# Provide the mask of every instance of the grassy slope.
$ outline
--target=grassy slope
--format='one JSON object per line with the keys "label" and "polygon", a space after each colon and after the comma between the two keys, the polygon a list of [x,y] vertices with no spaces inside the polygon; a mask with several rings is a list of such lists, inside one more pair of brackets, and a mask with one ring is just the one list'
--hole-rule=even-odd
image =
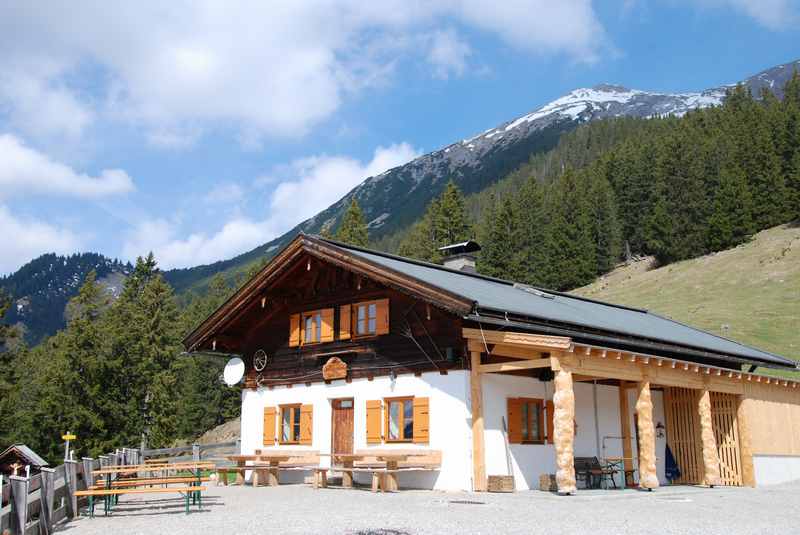
{"label": "grassy slope", "polygon": [[577,294],[617,303],[641,307],[731,339],[800,361],[800,224],[778,226],[759,233],[748,243],[727,251],[650,270],[653,260],[643,260],[617,269],[588,286],[573,291]]}

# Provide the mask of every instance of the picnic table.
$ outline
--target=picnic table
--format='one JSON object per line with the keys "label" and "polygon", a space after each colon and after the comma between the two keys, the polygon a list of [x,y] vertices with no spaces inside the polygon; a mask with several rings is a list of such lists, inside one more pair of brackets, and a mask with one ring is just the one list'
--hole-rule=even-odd
{"label": "picnic table", "polygon": [[[200,506],[201,502],[200,493],[205,488],[200,486],[203,479],[202,471],[214,467],[214,463],[194,461],[190,462],[154,464],[108,466],[92,471],[92,476],[102,476],[100,480],[103,484],[93,484],[87,479],[87,489],[81,493],[89,497],[90,507],[90,515],[94,516],[94,496],[104,496],[104,514],[107,515],[113,505],[117,503],[121,494],[133,494],[151,492],[177,492],[186,496],[186,512],[189,512],[189,501]],[[181,477],[142,477],[130,478],[120,477],[143,473],[164,475],[164,472],[188,472],[192,475]],[[189,484],[178,488],[170,488],[165,486],[174,483]],[[154,484],[160,484],[166,487],[161,489],[145,488]]]}
{"label": "picnic table", "polygon": [[378,461],[384,463],[384,477],[381,487],[385,490],[394,491],[398,490],[397,475],[398,463],[408,460],[411,455],[408,453],[393,453],[382,451],[384,452],[376,452],[352,454],[332,454],[334,462],[347,470],[342,471],[342,487],[353,487],[353,472],[356,468],[355,461],[363,461],[368,458],[374,458]]}
{"label": "picnic table", "polygon": [[241,469],[237,472],[235,484],[244,485],[244,479],[243,470],[248,468],[247,462],[262,463],[267,463],[269,467],[265,469],[262,465],[253,465],[252,469],[255,475],[254,486],[260,485],[260,477],[264,474],[266,486],[279,486],[278,470],[281,462],[285,462],[292,458],[297,456],[296,452],[287,452],[275,452],[245,455],[245,454],[227,456],[227,459],[237,463],[237,467]]}

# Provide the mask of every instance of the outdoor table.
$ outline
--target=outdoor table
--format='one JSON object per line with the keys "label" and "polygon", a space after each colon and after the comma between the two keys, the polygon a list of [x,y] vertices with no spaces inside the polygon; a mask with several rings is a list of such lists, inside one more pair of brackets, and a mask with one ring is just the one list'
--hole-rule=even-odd
{"label": "outdoor table", "polygon": [[[102,468],[91,472],[91,476],[105,476],[105,490],[112,490],[112,476],[135,474],[142,472],[161,472],[175,470],[187,471],[197,478],[197,487],[201,484],[200,479],[203,469],[214,465],[213,463],[205,462],[187,462],[183,463],[164,464],[156,466],[152,465],[122,465]],[[118,503],[119,495],[106,495],[104,498],[104,503],[105,515],[110,508],[114,503]],[[89,476],[85,475],[87,490],[93,483]]]}
{"label": "outdoor table", "polygon": [[[384,462],[386,470],[397,470],[398,463],[408,459],[409,454],[394,454],[386,452],[375,452],[377,453],[351,454],[333,454],[334,461],[341,463],[344,468],[352,469],[354,466],[354,461],[362,460],[368,457],[374,457],[379,461]],[[387,472],[387,476],[386,490],[394,491],[398,490],[397,477],[397,472]],[[342,487],[353,487],[353,475],[352,471],[343,472],[342,483]]]}
{"label": "outdoor table", "polygon": [[[245,455],[236,455],[228,456],[227,459],[236,462],[238,467],[248,468],[246,464],[248,461],[257,462],[267,462],[270,466],[266,471],[266,486],[279,486],[278,469],[280,462],[288,461],[293,456],[286,453],[261,453],[263,454]],[[237,473],[235,484],[244,485],[244,478],[242,473]],[[256,486],[260,484],[260,478],[256,478],[254,482]],[[255,468],[254,473],[258,474],[264,470]]]}
{"label": "outdoor table", "polygon": [[[622,476],[622,483],[620,489],[626,489],[625,462],[628,461],[632,462],[633,458],[615,457],[606,457],[604,460],[605,464],[604,468],[612,471],[611,477],[613,482],[616,473],[620,473]],[[605,485],[605,480],[603,480],[603,484]]]}

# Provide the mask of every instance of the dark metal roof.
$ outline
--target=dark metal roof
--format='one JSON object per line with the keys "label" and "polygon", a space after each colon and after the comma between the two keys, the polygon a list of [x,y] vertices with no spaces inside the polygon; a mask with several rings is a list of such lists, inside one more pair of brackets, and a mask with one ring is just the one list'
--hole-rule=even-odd
{"label": "dark metal roof", "polygon": [[491,311],[511,314],[619,334],[624,336],[661,342],[699,350],[698,354],[709,352],[761,365],[796,368],[797,364],[792,360],[738,343],[641,309],[631,308],[532,287],[498,279],[450,269],[445,267],[351,246],[328,240],[324,240],[374,264],[399,272],[425,283],[461,296],[474,302],[476,312]]}
{"label": "dark metal roof", "polygon": [[0,454],[0,459],[15,451],[28,462],[28,464],[39,467],[48,466],[49,463],[24,444],[14,444],[1,453]]}

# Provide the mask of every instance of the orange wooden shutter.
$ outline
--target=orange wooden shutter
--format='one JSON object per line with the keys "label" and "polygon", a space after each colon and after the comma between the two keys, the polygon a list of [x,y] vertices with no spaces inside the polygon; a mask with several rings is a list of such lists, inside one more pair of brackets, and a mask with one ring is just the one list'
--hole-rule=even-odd
{"label": "orange wooden shutter", "polygon": [[289,347],[296,347],[300,345],[300,314],[291,314],[290,317],[290,326],[289,343]]}
{"label": "orange wooden shutter", "polygon": [[263,444],[266,446],[272,446],[275,442],[276,418],[276,407],[265,407],[264,409],[263,424],[264,422],[263,431]]}
{"label": "orange wooden shutter", "polygon": [[321,329],[320,342],[332,342],[334,339],[334,308],[328,308],[320,310],[321,318]]}
{"label": "orange wooden shutter", "polygon": [[413,442],[418,443],[425,443],[429,442],[429,398],[415,397],[413,400]]}
{"label": "orange wooden shutter", "polygon": [[340,307],[339,318],[339,333],[338,335],[340,340],[345,340],[350,339],[351,335],[351,305],[343,305]]}
{"label": "orange wooden shutter", "polygon": [[367,444],[381,443],[381,400],[367,400],[366,403],[367,427]]}
{"label": "orange wooden shutter", "polygon": [[300,409],[301,412],[300,417],[300,434],[299,443],[303,445],[312,445],[313,425],[313,404],[303,404]]}
{"label": "orange wooden shutter", "polygon": [[552,400],[546,400],[546,409],[547,431],[547,442],[552,444],[554,441],[554,405]]}
{"label": "orange wooden shutter", "polygon": [[376,300],[376,334],[379,335],[388,334],[390,329],[389,326],[390,316],[389,299]]}
{"label": "orange wooden shutter", "polygon": [[522,429],[521,422],[522,416],[520,399],[516,398],[507,398],[507,411],[508,439],[510,444],[518,444],[522,443]]}

